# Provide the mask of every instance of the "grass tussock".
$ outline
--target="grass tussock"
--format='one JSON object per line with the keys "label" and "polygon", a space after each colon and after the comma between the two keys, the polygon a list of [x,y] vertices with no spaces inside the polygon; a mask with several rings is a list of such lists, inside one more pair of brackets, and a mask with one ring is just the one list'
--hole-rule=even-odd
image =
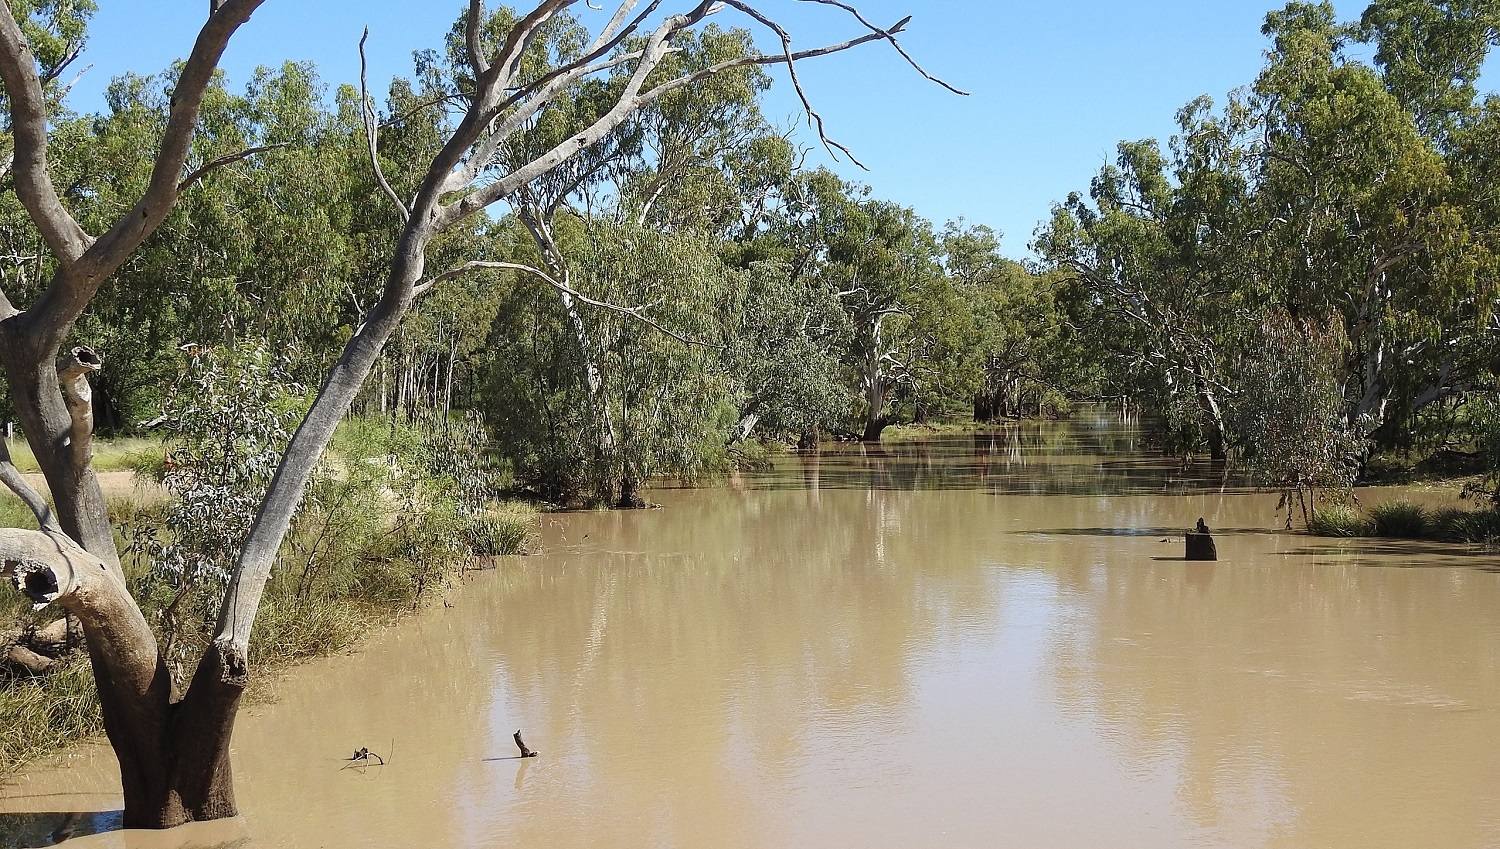
{"label": "grass tussock", "polygon": [[1500,541],[1500,508],[1475,509],[1451,508],[1431,510],[1403,499],[1374,506],[1365,515],[1352,506],[1337,505],[1317,510],[1309,523],[1309,532],[1316,536],[1331,537],[1376,537],[1493,545]]}
{"label": "grass tussock", "polygon": [[1430,514],[1424,507],[1405,500],[1399,500],[1373,506],[1369,512],[1374,527],[1373,534],[1382,537],[1404,539],[1421,539],[1430,537]]}
{"label": "grass tussock", "polygon": [[1373,535],[1374,525],[1369,519],[1363,516],[1357,508],[1347,505],[1333,505],[1328,507],[1315,509],[1308,523],[1309,532],[1317,536],[1347,538],[1369,536]]}
{"label": "grass tussock", "polygon": [[57,670],[41,678],[0,678],[0,775],[9,772],[23,764],[49,754],[77,740],[102,731],[97,692],[87,658],[80,654]]}

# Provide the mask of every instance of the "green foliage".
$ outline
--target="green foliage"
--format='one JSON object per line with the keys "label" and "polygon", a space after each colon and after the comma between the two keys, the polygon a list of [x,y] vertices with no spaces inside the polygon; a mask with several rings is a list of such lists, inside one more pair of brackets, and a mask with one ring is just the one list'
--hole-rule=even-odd
{"label": "green foliage", "polygon": [[1307,531],[1315,536],[1332,537],[1360,537],[1373,535],[1374,524],[1362,515],[1358,508],[1351,505],[1339,504],[1332,504],[1314,510],[1308,522]]}
{"label": "green foliage", "polygon": [[1376,505],[1369,510],[1374,536],[1410,539],[1420,539],[1428,536],[1431,530],[1432,516],[1424,507],[1405,500],[1398,500]]}
{"label": "green foliage", "polygon": [[1357,473],[1362,441],[1347,428],[1338,380],[1338,372],[1342,347],[1339,334],[1273,313],[1258,330],[1252,353],[1242,361],[1235,419],[1245,460],[1266,483],[1285,490],[1327,488],[1344,489],[1352,485]]}
{"label": "green foliage", "polygon": [[263,345],[244,345],[232,349],[189,349],[184,374],[169,394],[160,421],[169,434],[164,444],[161,483],[172,497],[159,526],[142,526],[132,530],[129,552],[137,560],[138,594],[143,607],[155,612],[163,637],[162,656],[179,676],[191,657],[196,657],[217,613],[222,591],[305,403],[302,388],[288,381],[284,362],[273,358]]}
{"label": "green foliage", "polygon": [[1474,437],[1475,447],[1484,471],[1481,479],[1466,486],[1464,495],[1477,497],[1487,500],[1496,508],[1500,508],[1500,392],[1475,393],[1470,400],[1468,417]]}
{"label": "green foliage", "polygon": [[1429,524],[1430,533],[1433,537],[1444,541],[1493,544],[1500,539],[1500,509],[1492,507],[1487,509],[1471,510],[1456,508],[1448,508],[1431,513]]}
{"label": "green foliage", "polygon": [[1333,537],[1383,537],[1401,539],[1431,539],[1445,542],[1491,544],[1500,539],[1500,510],[1492,508],[1477,510],[1459,508],[1427,509],[1403,499],[1373,507],[1366,516],[1353,506],[1338,504],[1316,509],[1307,528],[1313,535]]}
{"label": "green foliage", "polygon": [[1361,17],[1358,30],[1361,40],[1376,44],[1375,62],[1381,67],[1386,85],[1429,134],[1441,137],[1460,121],[1472,115],[1478,92],[1475,85],[1490,48],[1500,33],[1500,10],[1487,0],[1377,0],[1369,5]]}

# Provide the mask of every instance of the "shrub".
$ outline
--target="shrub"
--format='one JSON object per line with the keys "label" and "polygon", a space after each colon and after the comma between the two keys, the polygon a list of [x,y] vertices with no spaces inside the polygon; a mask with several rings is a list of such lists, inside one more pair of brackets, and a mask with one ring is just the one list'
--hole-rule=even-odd
{"label": "shrub", "polygon": [[1429,535],[1431,522],[1431,516],[1425,508],[1405,500],[1399,500],[1374,506],[1370,510],[1370,516],[1374,526],[1374,535],[1384,537],[1407,539],[1419,539]]}
{"label": "shrub", "polygon": [[1430,532],[1433,537],[1444,541],[1474,543],[1488,543],[1500,539],[1500,510],[1470,510],[1459,508],[1449,508],[1432,513],[1429,524]]}
{"label": "shrub", "polygon": [[1315,509],[1307,526],[1310,533],[1317,536],[1332,537],[1356,537],[1372,535],[1374,528],[1373,523],[1362,515],[1357,508],[1341,504]]}

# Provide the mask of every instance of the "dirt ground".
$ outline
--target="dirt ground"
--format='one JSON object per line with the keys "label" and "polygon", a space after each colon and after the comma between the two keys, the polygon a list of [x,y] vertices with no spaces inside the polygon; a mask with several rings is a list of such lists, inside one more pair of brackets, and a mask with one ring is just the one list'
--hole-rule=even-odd
{"label": "dirt ground", "polygon": [[[108,471],[98,473],[101,489],[107,499],[120,498],[131,498],[142,501],[159,501],[166,497],[165,491],[157,484],[137,478],[133,471]],[[43,493],[49,493],[43,475],[37,473],[29,473],[24,476],[29,483]]]}

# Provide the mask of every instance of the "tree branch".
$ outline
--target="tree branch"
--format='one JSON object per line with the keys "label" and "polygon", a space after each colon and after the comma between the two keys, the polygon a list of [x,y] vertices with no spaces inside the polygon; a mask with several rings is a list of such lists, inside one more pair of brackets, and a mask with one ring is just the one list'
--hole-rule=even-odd
{"label": "tree branch", "polygon": [[8,2],[0,19],[0,75],[10,100],[11,129],[14,139],[15,184],[17,195],[53,253],[64,263],[76,261],[88,248],[93,241],[62,204],[48,171],[47,105],[34,56]]}
{"label": "tree branch", "polygon": [[483,50],[483,31],[485,20],[483,0],[470,0],[466,26],[466,38],[469,63],[477,81],[484,77],[490,67]]}
{"label": "tree branch", "polygon": [[120,689],[113,695],[133,697],[124,710],[147,711],[156,697],[164,704],[168,695],[167,676],[158,674],[159,661],[155,638],[122,579],[99,558],[78,546],[71,538],[57,531],[0,528],[0,577],[6,577],[38,610],[54,602],[82,620],[95,662],[105,664],[104,675]]}
{"label": "tree branch", "polygon": [[48,348],[58,345],[106,279],[165,219],[179,195],[181,176],[197,125],[203,97],[229,39],[265,0],[225,0],[203,26],[174,86],[167,122],[144,195],[103,235],[92,242],[63,209],[45,173],[46,115],[32,112],[42,106],[31,95],[38,92],[34,62],[24,42],[11,37],[20,33],[11,14],[0,15],[0,73],[12,98],[13,125],[24,131],[17,134],[17,183],[26,182],[32,191],[41,193],[27,209],[42,228],[61,265],[52,282],[27,315],[30,327],[39,333],[38,342]]}
{"label": "tree branch", "polygon": [[37,490],[30,485],[14,464],[10,453],[8,441],[0,436],[0,480],[18,496],[35,515],[41,528],[45,531],[61,534],[62,530],[51,508]]}
{"label": "tree branch", "polygon": [[627,316],[648,326],[663,334],[684,344],[718,350],[725,350],[725,346],[715,345],[683,336],[663,326],[644,315],[645,306],[627,307],[589,297],[543,271],[532,266],[518,263],[475,260],[440,274],[414,287],[414,296],[419,296],[433,287],[470,271],[486,269],[495,270],[512,270],[525,272],[542,280],[555,289],[587,305]]}
{"label": "tree branch", "polygon": [[364,124],[368,155],[378,184],[384,193],[396,208],[401,221],[405,223],[410,217],[410,212],[399,196],[390,185],[379,162],[378,149],[378,130],[374,108],[368,93],[367,80],[367,63],[365,46],[369,33],[367,26],[359,42],[360,68],[361,118]]}
{"label": "tree branch", "polygon": [[277,149],[291,147],[291,142],[280,142],[251,148],[216,158],[197,169],[182,180],[178,186],[178,193],[185,191],[204,176],[219,168],[245,160],[262,153]]}

